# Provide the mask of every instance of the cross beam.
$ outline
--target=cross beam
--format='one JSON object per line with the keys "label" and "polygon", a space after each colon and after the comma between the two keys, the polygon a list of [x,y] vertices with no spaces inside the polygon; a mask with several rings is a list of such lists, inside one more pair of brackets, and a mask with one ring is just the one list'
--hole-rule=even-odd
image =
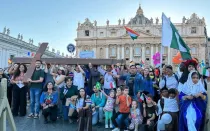
{"label": "cross beam", "polygon": [[48,43],[42,43],[39,48],[37,52],[36,53],[35,57],[31,59],[30,59],[29,63],[31,63],[24,77],[23,81],[26,82],[28,78],[31,78],[35,69],[36,65],[35,64],[36,61],[41,59],[41,58],[44,53],[44,52],[46,49],[48,45]]}
{"label": "cross beam", "polygon": [[[74,65],[79,64],[84,65],[89,63],[97,65],[110,65],[119,63],[121,64],[125,64],[126,62],[126,61],[122,59],[117,59],[119,60],[115,59],[88,59],[72,58],[41,58],[41,60],[47,62],[45,63],[58,64],[67,64]],[[12,60],[15,63],[21,63],[30,64],[33,58],[23,58],[17,57]]]}

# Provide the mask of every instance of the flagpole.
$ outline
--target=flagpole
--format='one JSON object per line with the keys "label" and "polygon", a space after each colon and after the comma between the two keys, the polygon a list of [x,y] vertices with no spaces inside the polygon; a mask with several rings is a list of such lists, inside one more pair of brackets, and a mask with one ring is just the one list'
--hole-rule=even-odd
{"label": "flagpole", "polygon": [[[163,48],[162,43],[163,39],[162,41],[163,37],[163,33],[162,33],[161,38],[161,43],[160,47],[161,45],[160,52],[161,52],[160,55],[160,76],[162,76],[162,72],[163,66],[162,68],[163,56]],[[162,18],[162,27],[163,25],[163,14],[161,18]],[[159,78],[162,79],[162,78],[163,77]],[[163,32],[163,30],[161,31]]]}

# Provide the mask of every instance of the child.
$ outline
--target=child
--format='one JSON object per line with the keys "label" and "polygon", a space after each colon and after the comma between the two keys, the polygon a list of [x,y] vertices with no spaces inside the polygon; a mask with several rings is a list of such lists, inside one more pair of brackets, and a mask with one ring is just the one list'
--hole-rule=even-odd
{"label": "child", "polygon": [[183,86],[179,95],[180,105],[179,131],[183,131],[187,130],[192,131],[202,131],[204,127],[205,120],[205,116],[207,104],[207,93],[200,79],[199,78],[199,73],[195,71],[191,71],[188,76],[188,80],[187,81]]}
{"label": "child", "polygon": [[171,115],[172,119],[172,120],[169,124],[165,125],[165,129],[168,131],[177,131],[178,129],[178,113],[179,109],[178,105],[178,101],[176,95],[177,97],[177,93],[176,89],[172,88],[168,90],[168,92],[169,98],[164,98],[164,106],[162,115],[163,114],[167,114]]}
{"label": "child", "polygon": [[[91,125],[92,113],[90,107],[91,103],[90,100],[86,94],[86,93],[84,88],[80,88],[79,90],[79,94],[76,102],[76,109],[79,115],[79,127],[78,131],[83,131],[87,129],[87,131],[92,131],[92,123]],[[86,124],[85,122],[86,120]]]}
{"label": "child", "polygon": [[116,117],[114,124],[115,122],[115,129],[111,131],[119,131],[119,127],[122,127],[122,124],[126,123],[125,124],[127,128],[129,125],[127,120],[130,112],[131,99],[132,98],[128,95],[129,91],[128,87],[123,87],[123,95],[119,95],[121,96],[117,97],[116,102],[116,104],[119,104],[119,110],[117,118]]}
{"label": "child", "polygon": [[130,130],[136,129],[133,131],[138,131],[138,127],[140,123],[141,124],[142,123],[142,119],[143,119],[139,109],[138,108],[138,102],[134,100],[132,102],[132,107],[130,115],[131,119],[131,123],[129,127]]}
{"label": "child", "polygon": [[146,97],[146,103],[147,104],[143,103],[143,114],[146,121],[143,123],[146,123],[147,127],[147,131],[154,131],[154,125],[155,115],[156,117],[155,112],[155,106],[156,106],[154,102],[153,103],[152,95],[148,94]]}
{"label": "child", "polygon": [[[114,120],[117,118],[119,110],[119,106],[118,103],[117,105],[115,101],[115,107],[114,107],[112,121],[113,125],[117,125],[116,121]],[[122,86],[121,86],[117,88],[116,93],[116,98],[120,98],[118,97],[122,95],[122,88],[121,90]]]}
{"label": "child", "polygon": [[110,128],[114,128],[113,127],[111,119],[113,115],[113,110],[115,101],[114,96],[115,98],[115,94],[114,90],[111,90],[109,96],[107,95],[106,94],[103,90],[101,92],[105,95],[107,99],[106,104],[104,108],[105,116],[105,127],[107,130],[109,121],[110,123]]}
{"label": "child", "polygon": [[157,114],[159,117],[159,119],[161,114],[162,114],[164,106],[164,98],[168,98],[168,88],[164,87],[165,88],[160,89],[161,97],[159,101],[158,99],[157,110]]}

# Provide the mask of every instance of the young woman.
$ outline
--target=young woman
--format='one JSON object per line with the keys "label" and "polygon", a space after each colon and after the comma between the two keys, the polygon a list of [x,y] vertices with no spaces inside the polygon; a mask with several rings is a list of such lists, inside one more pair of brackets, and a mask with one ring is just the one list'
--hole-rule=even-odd
{"label": "young woman", "polygon": [[13,102],[12,106],[13,104],[12,112],[14,116],[17,116],[19,112],[20,117],[21,116],[25,116],[26,114],[26,99],[27,87],[24,85],[23,80],[24,74],[26,73],[27,69],[25,65],[24,64],[20,64],[17,68],[17,69],[14,73],[13,78],[12,76],[11,82],[13,85]]}
{"label": "young woman", "polygon": [[185,83],[186,81],[187,83],[189,73],[194,70],[195,70],[197,71],[197,67],[198,63],[194,60],[186,60],[188,61],[184,62],[185,67],[182,74],[180,79],[179,80],[178,91],[180,92],[182,90],[183,86]]}
{"label": "young woman", "polygon": [[146,123],[147,131],[154,131],[155,119],[156,115],[155,113],[155,109],[156,105],[154,103],[151,95],[149,93],[146,98],[146,105],[144,102],[143,107],[143,111],[144,121],[145,125]]}
{"label": "young woman", "polygon": [[[64,80],[65,82],[65,76],[66,78],[65,73],[65,69],[62,67],[61,66],[58,70],[57,74],[53,73],[52,73],[54,81],[56,86],[56,91],[57,89],[59,96],[60,94],[60,90],[65,84]],[[61,117],[62,115],[62,103],[60,99],[60,97],[58,97],[58,109],[59,107],[58,111],[59,109],[58,113],[58,117]]]}
{"label": "young woman", "polygon": [[207,95],[201,80],[199,80],[199,76],[198,72],[194,71],[191,71],[188,76],[188,80],[187,81],[183,86],[181,91],[179,95],[180,103],[180,111],[179,126],[179,130],[182,131],[188,131],[186,130],[193,131],[199,131],[203,130],[204,122],[205,118],[205,114],[207,105]]}
{"label": "young woman", "polygon": [[74,76],[73,83],[76,87],[77,85],[78,91],[80,88],[84,88],[85,78],[85,74],[84,70],[79,66],[81,65],[77,65],[76,67],[76,71],[74,71]]}
{"label": "young woman", "polygon": [[40,103],[43,109],[42,113],[44,116],[44,121],[46,125],[48,122],[48,116],[50,116],[50,120],[52,121],[56,121],[57,117],[57,107],[58,97],[58,93],[54,90],[53,85],[53,83],[52,82],[48,82],[46,85],[46,86],[43,93],[42,94],[40,98]]}
{"label": "young woman", "polygon": [[79,115],[79,127],[78,131],[92,131],[92,112],[90,108],[91,104],[91,101],[89,97],[87,96],[84,88],[81,88],[79,91],[79,93],[76,104],[76,109]]}
{"label": "young woman", "polygon": [[144,77],[143,82],[144,90],[142,90],[146,92],[146,94],[150,94],[154,97],[155,94],[153,86],[153,82],[149,75],[149,68],[145,68],[144,70],[143,79]]}
{"label": "young woman", "polygon": [[152,80],[154,91],[154,100],[156,103],[159,99],[159,80],[156,76],[153,70],[152,69],[149,73],[150,79]]}

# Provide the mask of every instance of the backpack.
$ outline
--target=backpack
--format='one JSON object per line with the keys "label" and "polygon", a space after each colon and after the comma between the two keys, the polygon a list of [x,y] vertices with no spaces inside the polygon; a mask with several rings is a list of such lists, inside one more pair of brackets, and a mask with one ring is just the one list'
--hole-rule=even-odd
{"label": "backpack", "polygon": [[[178,82],[179,82],[179,78],[178,78],[177,74],[173,73],[175,78],[177,81]],[[166,77],[162,78],[164,79],[165,83],[164,87],[167,88],[166,86],[167,80],[166,82]]]}

